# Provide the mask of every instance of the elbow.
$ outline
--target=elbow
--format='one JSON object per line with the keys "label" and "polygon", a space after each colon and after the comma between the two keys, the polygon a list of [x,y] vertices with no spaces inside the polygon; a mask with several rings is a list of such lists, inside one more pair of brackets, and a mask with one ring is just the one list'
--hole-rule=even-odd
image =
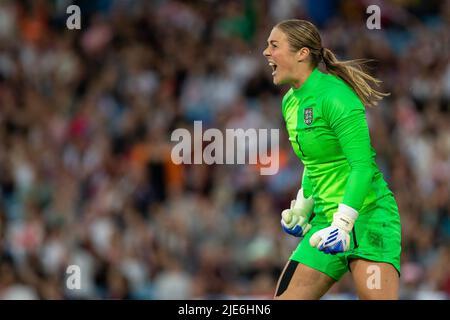
{"label": "elbow", "polygon": [[374,166],[373,166],[371,162],[363,161],[365,162],[360,162],[351,164],[351,172],[357,173],[357,174],[366,178],[367,180],[372,181],[376,171]]}

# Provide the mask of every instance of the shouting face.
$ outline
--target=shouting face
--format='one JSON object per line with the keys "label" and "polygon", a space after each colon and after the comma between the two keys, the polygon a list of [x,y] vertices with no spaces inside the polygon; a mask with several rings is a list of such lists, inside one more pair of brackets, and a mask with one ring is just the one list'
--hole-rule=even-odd
{"label": "shouting face", "polygon": [[266,49],[263,52],[269,63],[272,68],[273,83],[277,85],[291,83],[295,83],[295,77],[297,65],[297,53],[290,48],[286,35],[280,29],[273,28],[267,41],[268,45]]}

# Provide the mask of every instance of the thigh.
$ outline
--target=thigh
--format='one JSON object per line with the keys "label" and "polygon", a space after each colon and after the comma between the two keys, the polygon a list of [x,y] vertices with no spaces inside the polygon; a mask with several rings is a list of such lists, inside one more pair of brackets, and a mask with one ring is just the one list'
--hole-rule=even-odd
{"label": "thigh", "polygon": [[323,273],[337,281],[348,271],[348,263],[346,254],[342,253],[336,254],[335,255],[327,254],[310,245],[309,242],[311,235],[317,231],[329,226],[328,224],[312,224],[314,225],[301,241],[296,249],[291,255],[290,260],[297,261],[302,264]]}
{"label": "thigh", "polygon": [[371,261],[363,259],[355,259],[350,261],[350,267],[353,279],[359,298],[363,300],[393,300],[398,299],[399,291],[399,275],[396,269],[392,264],[388,263]]}
{"label": "thigh", "polygon": [[400,219],[396,203],[394,198],[389,196],[379,200],[375,207],[361,213],[356,222],[351,234],[351,249],[345,255],[349,261],[359,259],[386,263],[394,266],[396,270],[400,273],[401,241],[401,228]]}
{"label": "thigh", "polygon": [[321,298],[331,287],[335,283],[334,279],[322,272],[305,265],[291,259],[286,265],[279,279],[274,299],[287,300],[292,300],[296,299],[303,300],[316,300]]}

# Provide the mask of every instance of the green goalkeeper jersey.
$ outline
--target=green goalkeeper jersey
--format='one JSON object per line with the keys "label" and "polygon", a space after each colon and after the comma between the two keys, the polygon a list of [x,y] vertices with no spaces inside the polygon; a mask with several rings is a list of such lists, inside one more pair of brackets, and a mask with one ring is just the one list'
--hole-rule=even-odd
{"label": "green goalkeeper jersey", "polygon": [[302,180],[302,186],[307,197],[312,194],[315,202],[314,209],[317,218],[331,221],[339,203],[343,203],[357,210],[361,214],[375,206],[377,201],[387,195],[392,195],[375,161],[375,152],[371,145],[369,131],[364,106],[352,88],[341,79],[333,75],[322,73],[316,68],[301,87],[297,89],[292,88],[284,95],[282,103],[282,111],[293,150],[303,163],[305,168]]}

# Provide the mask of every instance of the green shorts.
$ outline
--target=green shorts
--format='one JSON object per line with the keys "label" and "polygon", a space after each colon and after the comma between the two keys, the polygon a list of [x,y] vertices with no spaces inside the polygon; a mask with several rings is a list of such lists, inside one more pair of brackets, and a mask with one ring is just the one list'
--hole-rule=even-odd
{"label": "green shorts", "polygon": [[401,234],[401,229],[400,218],[397,205],[393,196],[387,196],[378,200],[376,204],[361,211],[353,229],[350,235],[350,249],[346,252],[333,255],[324,253],[315,248],[310,246],[309,240],[313,233],[330,225],[330,223],[325,220],[323,215],[316,215],[311,221],[312,228],[305,236],[291,255],[290,259],[308,266],[324,273],[337,281],[349,270],[349,260],[360,258],[377,262],[384,262],[392,264],[400,274]]}

